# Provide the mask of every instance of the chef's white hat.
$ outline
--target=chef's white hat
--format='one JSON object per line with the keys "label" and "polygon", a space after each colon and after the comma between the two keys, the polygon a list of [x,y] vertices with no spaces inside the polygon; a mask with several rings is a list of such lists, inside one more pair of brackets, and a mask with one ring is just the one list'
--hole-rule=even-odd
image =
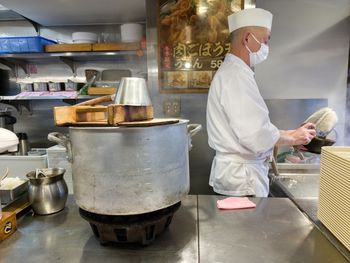
{"label": "chef's white hat", "polygon": [[235,30],[243,27],[252,26],[256,26],[268,28],[270,31],[271,29],[272,21],[272,17],[273,17],[272,13],[266,10],[259,8],[252,8],[248,9],[245,9],[232,14],[228,16],[228,20],[229,28],[230,33]]}

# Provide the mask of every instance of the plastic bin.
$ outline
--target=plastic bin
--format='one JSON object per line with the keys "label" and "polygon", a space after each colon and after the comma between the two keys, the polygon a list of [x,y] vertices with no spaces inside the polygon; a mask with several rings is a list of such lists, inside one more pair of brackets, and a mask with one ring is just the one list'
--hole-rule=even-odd
{"label": "plastic bin", "polygon": [[38,168],[47,168],[47,155],[37,156],[26,156],[6,155],[0,155],[0,174],[3,174],[7,167],[9,168],[9,173],[8,177],[18,177],[22,179],[27,179],[26,174]]}
{"label": "plastic bin", "polygon": [[39,36],[35,36],[33,37],[6,37],[0,38],[0,53],[4,54],[5,53],[27,53],[44,52],[44,46],[50,44],[57,44],[57,42],[52,40],[47,39]]}

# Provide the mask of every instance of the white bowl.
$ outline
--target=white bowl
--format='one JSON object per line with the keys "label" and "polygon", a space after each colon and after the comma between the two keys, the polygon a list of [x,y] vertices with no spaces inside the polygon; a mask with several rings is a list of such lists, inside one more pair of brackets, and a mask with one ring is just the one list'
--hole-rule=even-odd
{"label": "white bowl", "polygon": [[121,41],[124,42],[137,42],[141,40],[143,33],[143,27],[141,24],[133,23],[129,23],[121,25]]}
{"label": "white bowl", "polygon": [[77,44],[79,43],[84,44],[82,43],[91,44],[97,43],[97,41],[86,39],[76,39],[78,40],[73,40],[73,43]]}
{"label": "white bowl", "polygon": [[73,43],[96,43],[98,39],[98,35],[94,33],[90,32],[74,32],[72,35],[72,39]]}

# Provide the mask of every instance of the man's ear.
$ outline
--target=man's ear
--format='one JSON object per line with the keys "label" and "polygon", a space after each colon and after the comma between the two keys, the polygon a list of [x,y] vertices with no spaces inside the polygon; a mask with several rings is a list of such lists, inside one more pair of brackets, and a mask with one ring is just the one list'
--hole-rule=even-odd
{"label": "man's ear", "polygon": [[242,43],[244,46],[248,44],[248,38],[250,34],[250,32],[248,31],[244,31],[242,35],[242,39],[241,37],[242,41]]}

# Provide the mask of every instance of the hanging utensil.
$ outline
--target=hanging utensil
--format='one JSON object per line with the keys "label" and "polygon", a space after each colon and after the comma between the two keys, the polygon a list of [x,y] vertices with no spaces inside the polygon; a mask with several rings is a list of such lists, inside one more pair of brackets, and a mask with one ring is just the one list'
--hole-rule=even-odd
{"label": "hanging utensil", "polygon": [[305,158],[302,152],[300,151],[299,146],[293,146],[294,151],[296,154],[300,159],[300,160],[304,160]]}
{"label": "hanging utensil", "polygon": [[42,169],[36,169],[35,172],[35,178],[37,179],[38,178],[47,177],[45,173]]}
{"label": "hanging utensil", "polygon": [[272,170],[275,175],[275,176],[279,176],[280,174],[278,170],[276,161],[277,159],[278,150],[278,146],[276,144],[273,149],[273,153],[270,160]]}
{"label": "hanging utensil", "polygon": [[5,174],[1,177],[0,182],[1,184],[1,181],[7,177],[9,173],[9,169],[7,166]]}

